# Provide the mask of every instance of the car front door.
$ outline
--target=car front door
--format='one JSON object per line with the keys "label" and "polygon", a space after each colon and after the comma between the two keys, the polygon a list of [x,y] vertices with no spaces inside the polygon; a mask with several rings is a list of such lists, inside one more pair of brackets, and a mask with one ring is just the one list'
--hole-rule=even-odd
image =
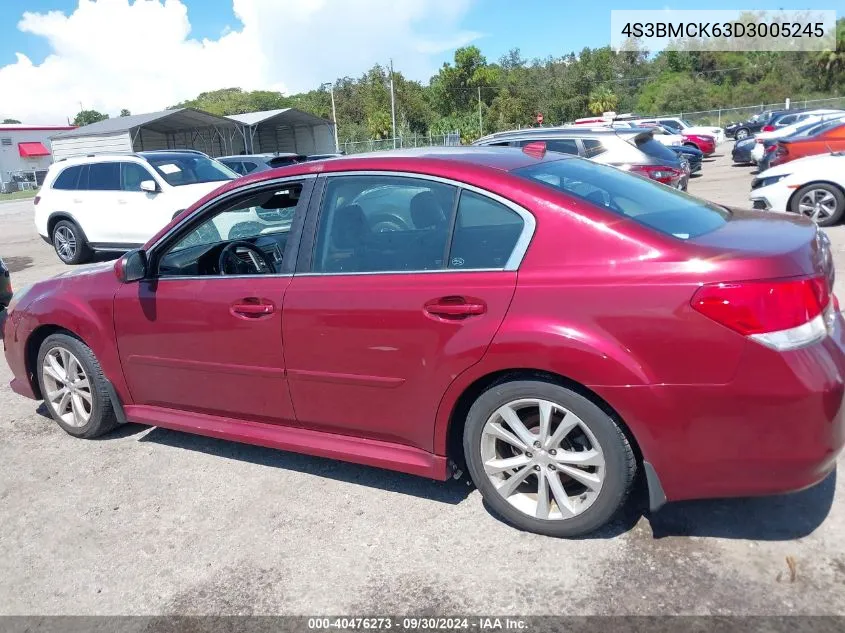
{"label": "car front door", "polygon": [[294,415],[286,380],[282,334],[282,306],[291,278],[299,236],[292,219],[305,212],[314,178],[276,181],[256,191],[255,185],[229,193],[183,221],[150,251],[148,279],[122,285],[114,301],[115,330],[124,373],[134,404],[275,424],[293,424]]}
{"label": "car front door", "polygon": [[[402,444],[431,452],[435,415],[444,392],[455,377],[481,359],[505,315],[516,286],[516,270],[533,231],[534,219],[528,212],[492,194],[422,176],[347,174],[321,177],[305,231],[297,272],[286,295],[283,325],[289,382],[299,424],[308,428]],[[385,213],[412,220],[407,227],[378,230]]]}

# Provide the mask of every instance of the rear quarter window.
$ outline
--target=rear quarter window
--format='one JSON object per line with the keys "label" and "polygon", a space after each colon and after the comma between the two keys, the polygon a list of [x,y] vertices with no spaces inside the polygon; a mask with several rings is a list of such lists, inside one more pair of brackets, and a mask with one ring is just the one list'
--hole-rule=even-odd
{"label": "rear quarter window", "polygon": [[61,171],[50,188],[61,190],[76,190],[80,173],[82,168],[79,166],[72,166]]}
{"label": "rear quarter window", "polygon": [[630,143],[648,155],[659,160],[671,163],[677,162],[677,155],[667,147],[652,137],[640,140],[638,136],[629,140]]}

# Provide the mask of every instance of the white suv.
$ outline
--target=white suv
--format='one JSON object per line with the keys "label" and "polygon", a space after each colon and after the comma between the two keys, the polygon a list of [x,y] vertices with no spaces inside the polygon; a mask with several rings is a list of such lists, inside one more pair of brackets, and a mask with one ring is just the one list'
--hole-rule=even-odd
{"label": "white suv", "polygon": [[57,162],[50,166],[43,185],[35,199],[35,225],[40,235],[54,247],[60,259],[67,264],[83,263],[89,259],[94,251],[124,251],[144,244],[180,212],[225,182],[240,177],[237,173],[200,152],[192,150],[146,151],[133,154],[101,154],[75,157]]}

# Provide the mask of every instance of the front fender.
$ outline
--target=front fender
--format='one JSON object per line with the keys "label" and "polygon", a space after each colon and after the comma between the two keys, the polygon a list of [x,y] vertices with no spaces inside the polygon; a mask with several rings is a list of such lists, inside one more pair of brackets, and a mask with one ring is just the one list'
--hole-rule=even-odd
{"label": "front fender", "polygon": [[[27,306],[18,323],[14,333],[14,344],[19,348],[18,353],[23,355],[32,337],[44,328],[60,328],[68,331],[80,339],[91,348],[96,357],[107,380],[111,382],[123,403],[130,403],[129,394],[123,374],[117,350],[113,324],[113,293],[105,294],[96,293],[91,300],[82,300],[70,290],[66,290],[60,287],[56,290],[39,294]],[[35,370],[27,364],[27,377]],[[28,359],[22,358],[28,364]]]}

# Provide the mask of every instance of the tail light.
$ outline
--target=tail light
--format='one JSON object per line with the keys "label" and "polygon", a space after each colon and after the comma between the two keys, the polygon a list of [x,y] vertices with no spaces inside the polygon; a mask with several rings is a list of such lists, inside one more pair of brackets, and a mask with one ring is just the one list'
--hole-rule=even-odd
{"label": "tail light", "polygon": [[701,287],[694,295],[691,304],[694,309],[709,318],[772,349],[784,351],[805,346],[824,338],[828,332],[827,319],[832,317],[833,304],[828,280],[824,277],[797,279],[784,279],[708,284]]}
{"label": "tail light", "polygon": [[38,204],[40,201],[41,197],[39,196],[35,196],[33,201],[34,203],[34,205],[38,205]]}
{"label": "tail light", "polygon": [[674,180],[680,177],[683,172],[668,166],[650,165],[631,165],[628,170],[664,184],[669,184]]}
{"label": "tail light", "polygon": [[789,152],[787,146],[783,144],[779,144],[776,148],[776,155],[779,156],[784,156],[788,154]]}
{"label": "tail light", "polygon": [[762,132],[770,132],[775,130],[776,128],[773,126],[771,125],[767,125],[762,128]]}

